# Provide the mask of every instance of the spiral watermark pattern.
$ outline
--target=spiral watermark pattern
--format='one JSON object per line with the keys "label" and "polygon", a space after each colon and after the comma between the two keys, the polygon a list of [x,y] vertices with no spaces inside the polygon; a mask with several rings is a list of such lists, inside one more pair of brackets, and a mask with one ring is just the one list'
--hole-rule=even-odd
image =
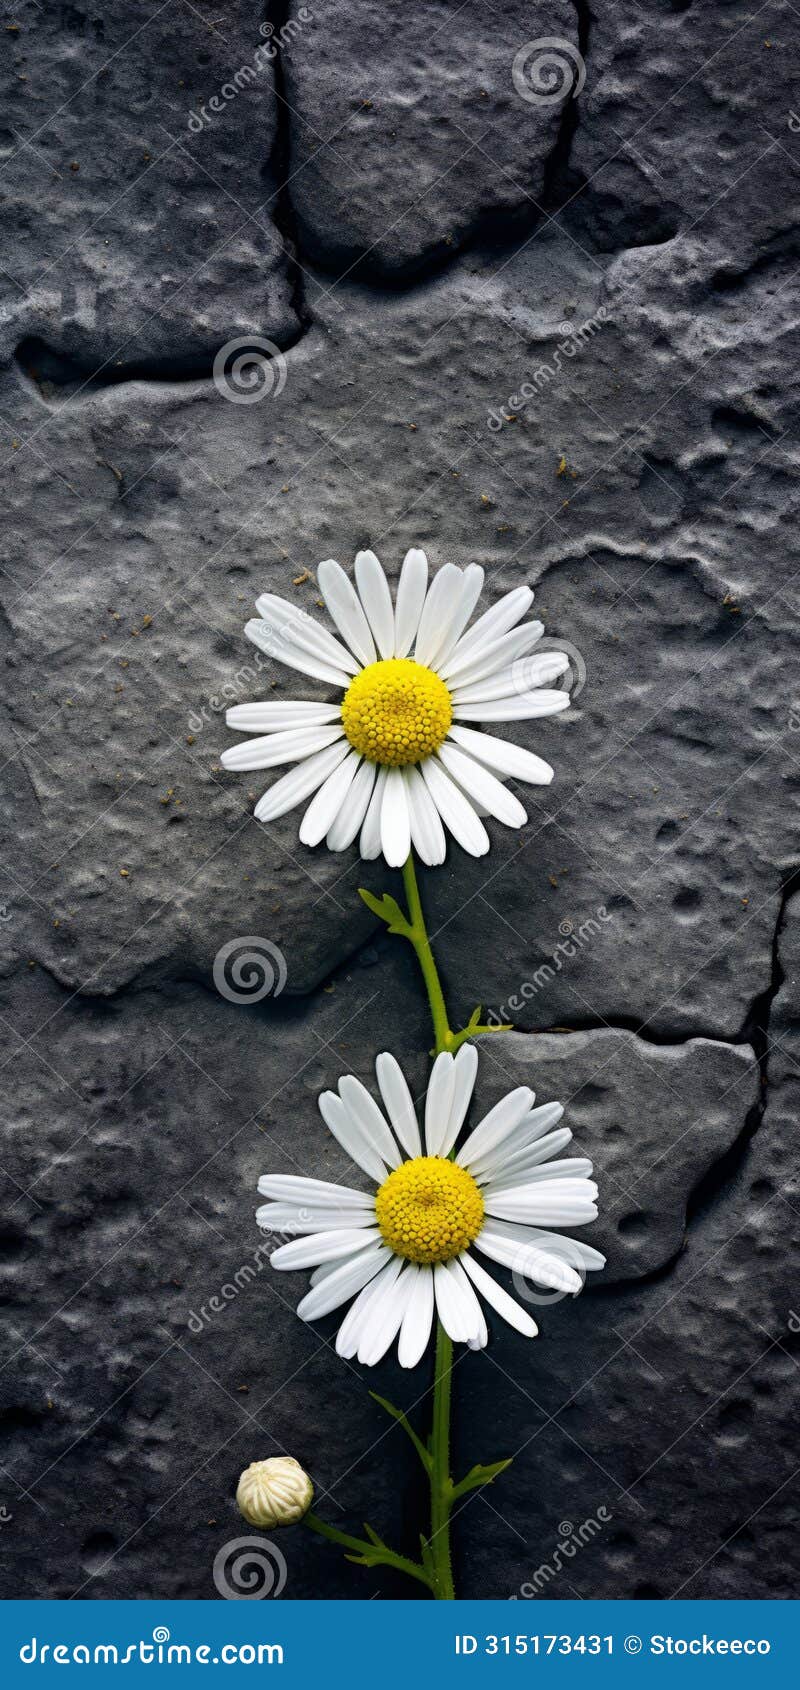
{"label": "spiral watermark pattern", "polygon": [[586,68],[583,58],[575,45],[566,39],[547,37],[526,43],[515,55],[512,66],[512,81],[517,92],[527,103],[546,106],[561,103],[567,99],[577,97],[585,84]]}
{"label": "spiral watermark pattern", "polygon": [[216,354],[213,366],[213,381],[221,396],[232,403],[248,405],[279,396],[287,382],[287,366],[285,356],[274,343],[263,337],[240,337],[224,344]]}
{"label": "spiral watermark pattern", "polygon": [[270,1539],[259,1537],[243,1537],[228,1541],[218,1552],[213,1563],[213,1581],[220,1596],[226,1600],[260,1600],[279,1597],[286,1583],[287,1565],[282,1553]]}
{"label": "spiral watermark pattern", "polygon": [[[516,1293],[523,1302],[541,1307],[550,1305],[577,1294],[574,1290],[543,1286],[533,1281],[525,1265],[525,1247],[520,1250],[519,1262],[512,1267],[512,1280]],[[549,1257],[575,1271],[581,1280],[581,1290],[585,1284],[587,1271],[579,1245],[573,1240],[566,1236],[547,1246],[547,1253]]]}
{"label": "spiral watermark pattern", "polygon": [[564,654],[569,658],[569,668],[557,677],[559,685],[569,693],[572,703],[576,700],[585,686],[587,675],[586,662],[578,648],[571,642],[556,636],[539,639],[534,651],[515,660],[512,666],[512,682],[515,692],[522,694],[542,686],[541,671],[541,658],[545,653]]}
{"label": "spiral watermark pattern", "polygon": [[169,1629],[163,1626],[156,1626],[152,1632],[153,1640],[157,1643],[164,1643],[169,1641],[171,1635]]}
{"label": "spiral watermark pattern", "polygon": [[227,1001],[238,1004],[256,1004],[269,996],[277,997],[283,991],[287,977],[286,959],[278,946],[271,941],[260,936],[239,936],[226,942],[217,952],[213,966],[213,979],[217,990]]}

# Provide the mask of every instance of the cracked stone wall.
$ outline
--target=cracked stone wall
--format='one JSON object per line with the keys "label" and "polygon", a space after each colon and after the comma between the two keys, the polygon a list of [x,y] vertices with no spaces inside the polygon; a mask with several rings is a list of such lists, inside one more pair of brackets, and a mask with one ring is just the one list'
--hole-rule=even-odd
{"label": "cracked stone wall", "polygon": [[[476,863],[455,848],[423,887],[454,1019],[482,1001],[515,1030],[483,1041],[484,1099],[522,1081],[565,1102],[577,1145],[597,1166],[608,1269],[579,1299],[543,1307],[535,1346],[499,1330],[486,1353],[458,1361],[456,1442],[462,1462],[516,1451],[513,1469],[458,1517],[460,1591],[466,1596],[787,1596],[796,1588],[797,1146],[800,708],[797,704],[800,122],[791,91],[800,25],[790,4],[428,0],[397,13],[369,0],[252,4],[3,5],[0,311],[3,729],[0,997],[4,1086],[2,1269],[7,1319],[0,1369],[3,1532],[12,1546],[5,1595],[216,1597],[212,1561],[242,1526],[231,1499],[243,1465],[284,1448],[302,1458],[334,1523],[373,1521],[410,1548],[422,1503],[411,1454],[331,1346],[332,1321],[307,1329],[293,1315],[302,1279],[257,1271],[216,1314],[210,1300],[257,1256],[254,1182],[267,1165],[347,1177],[347,1163],[318,1120],[315,1097],[344,1068],[365,1074],[388,1038],[422,1089],[430,1031],[411,964],[355,897],[387,873],[297,845],[295,816],[260,827],[246,780],[221,772],[225,704],[292,681],[255,661],[241,628],[261,590],[316,608],[315,563],[372,544],[394,575],[408,546],[486,569],[490,596],[529,581],[550,638],[573,652],[573,707],[518,735],[557,766],[553,787],[524,793],[530,819],[518,835],[492,826],[492,854]],[[347,1567],[328,1544],[285,1533],[285,1596],[409,1595],[404,1582]],[[212,965],[221,945],[257,933],[286,956],[286,991],[244,1007],[215,991]],[[424,1417],[430,1376],[384,1363],[373,1384]],[[609,1521],[560,1571],[530,1584],[565,1534],[602,1508]],[[545,36],[561,40],[565,84],[538,100],[534,46]],[[268,356],[255,402],[243,403],[234,358],[254,346]]]}

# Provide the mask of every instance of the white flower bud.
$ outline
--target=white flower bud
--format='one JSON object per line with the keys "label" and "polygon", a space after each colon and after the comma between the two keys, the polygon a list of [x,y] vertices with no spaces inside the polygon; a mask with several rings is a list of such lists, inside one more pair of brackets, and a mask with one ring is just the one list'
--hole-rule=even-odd
{"label": "white flower bud", "polygon": [[314,1495],[311,1480],[297,1461],[291,1456],[279,1456],[251,1463],[242,1473],[237,1486],[236,1501],[243,1518],[254,1526],[269,1528],[294,1524],[302,1518],[309,1508]]}

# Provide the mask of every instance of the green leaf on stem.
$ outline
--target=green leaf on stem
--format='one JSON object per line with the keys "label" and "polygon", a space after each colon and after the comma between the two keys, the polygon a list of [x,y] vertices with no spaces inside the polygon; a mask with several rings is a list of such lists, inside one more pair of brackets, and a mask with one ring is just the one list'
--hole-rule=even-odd
{"label": "green leaf on stem", "polygon": [[389,932],[408,938],[411,933],[410,925],[395,898],[386,892],[379,898],[365,888],[359,888],[359,895],[371,912],[385,922]]}
{"label": "green leaf on stem", "polygon": [[503,1459],[490,1464],[478,1464],[473,1467],[466,1476],[453,1487],[453,1500],[492,1482],[496,1477],[511,1465],[513,1457]]}
{"label": "green leaf on stem", "polygon": [[403,1427],[410,1439],[426,1471],[430,1473],[432,1466],[432,1458],[428,1450],[413,1428],[405,1413],[397,1408],[387,1399],[370,1390],[370,1395],[384,1410],[388,1414]]}

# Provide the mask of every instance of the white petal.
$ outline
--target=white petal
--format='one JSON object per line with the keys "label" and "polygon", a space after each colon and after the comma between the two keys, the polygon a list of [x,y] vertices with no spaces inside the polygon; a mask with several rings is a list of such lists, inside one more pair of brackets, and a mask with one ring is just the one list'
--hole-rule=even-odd
{"label": "white petal", "polygon": [[436,572],[430,585],[420,617],[414,652],[415,661],[430,667],[448,635],[462,586],[462,571],[452,564],[446,564]]}
{"label": "white petal", "polygon": [[446,842],[443,826],[438,811],[417,767],[408,767],[403,770],[410,820],[411,842],[422,861],[430,866],[437,866],[444,861],[446,853]]}
{"label": "white petal", "polygon": [[435,654],[432,665],[437,671],[450,657],[478,602],[484,584],[484,570],[480,565],[471,564],[463,571],[457,599],[454,604],[448,630],[443,642]]}
{"label": "white petal", "polygon": [[378,1275],[359,1295],[340,1326],[336,1340],[337,1353],[347,1359],[355,1355],[362,1335],[365,1329],[370,1309],[383,1294],[386,1288],[392,1285],[399,1276],[403,1264],[401,1258],[390,1256]]}
{"label": "white petal", "polygon": [[347,797],[347,803],[343,806],[328,832],[326,842],[329,849],[334,852],[343,851],[353,842],[362,825],[375,784],[376,765],[364,760],[359,768]]}
{"label": "white petal", "polygon": [[464,1319],[469,1321],[470,1334],[466,1340],[472,1350],[485,1347],[488,1342],[488,1330],[481,1306],[460,1260],[455,1258],[448,1265],[451,1275],[455,1279],[464,1307]]}
{"label": "white petal", "polygon": [[421,1155],[421,1140],[415,1108],[407,1082],[396,1058],[390,1052],[382,1052],[376,1059],[376,1073],[380,1090],[392,1126],[399,1142],[410,1158]]}
{"label": "white petal", "polygon": [[385,1180],[389,1170],[368,1138],[361,1123],[355,1119],[337,1094],[326,1090],[319,1099],[319,1109],[328,1128],[349,1156],[380,1186]]}
{"label": "white petal", "polygon": [[539,1181],[526,1185],[482,1193],[486,1215],[522,1224],[552,1227],[584,1225],[597,1218],[597,1206],[594,1200],[597,1194],[597,1187],[591,1180],[570,1180]]}
{"label": "white petal", "polygon": [[527,815],[520,801],[502,785],[490,771],[467,754],[446,741],[439,747],[439,759],[453,779],[489,814],[509,826],[516,827],[524,825]]}
{"label": "white petal", "polygon": [[449,736],[457,745],[499,776],[506,778],[519,779],[532,784],[548,784],[552,778],[553,771],[547,763],[528,750],[490,735],[459,726],[451,726]]}
{"label": "white petal", "polygon": [[465,851],[477,857],[486,853],[490,847],[489,837],[475,811],[447,774],[440,762],[430,757],[421,766],[422,778],[445,825]]}
{"label": "white petal", "polygon": [[304,815],[299,831],[299,840],[308,846],[316,846],[324,838],[348,800],[349,792],[361,761],[359,752],[352,750],[331,774],[316,794]]}
{"label": "white petal", "polygon": [[400,1365],[405,1368],[413,1368],[421,1358],[429,1341],[434,1311],[434,1279],[432,1270],[428,1267],[418,1267],[410,1288],[408,1301],[400,1333],[398,1348],[398,1357]]}
{"label": "white petal", "polygon": [[411,846],[410,817],[406,788],[402,770],[398,768],[388,768],[384,789],[380,822],[382,851],[388,865],[392,867],[402,867],[409,855]]}
{"label": "white petal", "polygon": [[377,1364],[389,1348],[400,1329],[408,1306],[413,1285],[413,1277],[409,1271],[408,1264],[403,1264],[403,1269],[394,1283],[382,1291],[381,1295],[372,1302],[360,1336],[357,1356],[362,1365],[372,1366]]}
{"label": "white petal", "polygon": [[571,701],[568,693],[561,691],[550,691],[540,690],[525,694],[516,694],[483,704],[459,704],[453,706],[453,718],[457,721],[497,722],[536,719],[555,714],[568,708]]}
{"label": "white petal", "polygon": [[453,1098],[455,1080],[454,1073],[454,1059],[451,1053],[445,1051],[437,1056],[432,1069],[427,1090],[425,1114],[425,1138],[427,1155],[434,1156],[442,1154],[441,1147],[447,1132]]}
{"label": "white petal", "polygon": [[402,1159],[395,1139],[384,1116],[367,1089],[355,1075],[344,1075],[339,1081],[339,1092],[346,1109],[362,1128],[370,1145],[375,1149],[383,1161],[393,1168],[398,1166]]}
{"label": "white petal", "polygon": [[515,1272],[549,1288],[575,1294],[581,1290],[583,1282],[580,1274],[563,1259],[540,1248],[535,1243],[518,1240],[514,1241],[504,1237],[488,1223],[474,1241],[474,1248]]}
{"label": "white petal", "polygon": [[258,821],[266,822],[276,819],[292,809],[323,784],[348,754],[348,741],[339,741],[303,761],[300,765],[282,777],[264,794],[255,807],[254,815]]}
{"label": "white petal", "polygon": [[258,1181],[257,1190],[260,1195],[283,1202],[295,1204],[301,1207],[306,1204],[331,1206],[337,1208],[347,1204],[360,1204],[371,1201],[370,1194],[332,1182],[320,1181],[303,1175],[262,1175]]}
{"label": "white petal", "polygon": [[279,1246],[270,1256],[270,1266],[282,1271],[294,1271],[345,1256],[351,1256],[363,1247],[380,1240],[380,1234],[376,1226],[369,1228],[336,1229],[317,1233],[307,1238],[299,1238],[286,1245]]}
{"label": "white petal", "polygon": [[391,1259],[391,1254],[387,1247],[381,1243],[370,1246],[348,1261],[340,1265],[336,1265],[314,1284],[298,1305],[297,1313],[300,1318],[307,1321],[319,1319],[361,1291]]}
{"label": "white petal", "polygon": [[606,1258],[601,1253],[581,1240],[555,1233],[528,1227],[519,1227],[514,1224],[495,1221],[492,1228],[505,1234],[524,1234],[526,1241],[535,1243],[536,1247],[553,1253],[560,1259],[564,1259],[565,1249],[576,1268],[581,1267],[588,1271],[599,1271],[606,1266]]}
{"label": "white petal", "polygon": [[472,1097],[478,1065],[478,1054],[475,1046],[463,1044],[454,1058],[454,1082],[452,1099],[447,1127],[438,1154],[447,1157],[455,1144]]}
{"label": "white petal", "polygon": [[378,768],[371,798],[362,827],[359,843],[360,856],[364,860],[375,860],[381,853],[381,817],[384,791],[387,771],[385,767]]}
{"label": "white petal", "polygon": [[341,720],[341,706],[337,704],[329,705],[312,701],[295,700],[275,701],[258,701],[231,707],[226,712],[226,725],[233,730],[257,733],[273,733],[290,729],[327,725]]}
{"label": "white petal", "polygon": [[478,1303],[480,1318],[480,1330],[476,1337],[470,1339],[468,1344],[469,1350],[478,1350],[486,1347],[488,1343],[488,1326],[480,1304]]}
{"label": "white petal", "polygon": [[322,561],[317,570],[317,581],[329,612],[348,646],[364,665],[369,665],[376,660],[377,654],[371,632],[360,601],[345,572],[334,559]]}
{"label": "white petal", "polygon": [[228,770],[245,771],[267,768],[300,760],[324,749],[343,737],[341,723],[328,726],[303,727],[268,734],[242,742],[224,751],[219,758],[222,766]]}
{"label": "white petal", "polygon": [[462,655],[460,660],[455,653],[442,668],[442,677],[452,688],[457,684],[462,687],[492,675],[528,652],[544,633],[542,622],[534,621],[511,631],[498,639],[477,646],[475,651]]}
{"label": "white petal", "polygon": [[528,695],[535,689],[565,673],[571,664],[567,654],[547,651],[524,658],[520,663],[509,665],[485,680],[461,687],[454,687],[452,691],[453,704],[471,704],[490,701],[516,694]]}
{"label": "white petal", "polygon": [[500,637],[512,628],[528,611],[535,596],[529,587],[521,587],[511,591],[485,612],[463,636],[454,649],[454,657],[475,651],[477,647]]}
{"label": "white petal", "polygon": [[516,1088],[502,1097],[474,1129],[456,1156],[457,1163],[471,1170],[473,1164],[502,1142],[515,1128],[529,1110],[534,1099],[534,1094],[527,1086]]}
{"label": "white petal", "polygon": [[482,1267],[468,1251],[458,1258],[463,1268],[479,1292],[496,1312],[514,1329],[527,1337],[535,1337],[539,1331],[536,1323],[531,1317]]}
{"label": "white petal", "polygon": [[256,609],[263,622],[270,628],[283,635],[293,645],[349,674],[356,674],[361,666],[347,648],[305,611],[276,595],[266,592],[256,600]]}
{"label": "white petal", "polygon": [[394,615],[395,619],[395,655],[401,658],[407,655],[417,634],[420,616],[425,599],[428,575],[428,565],[426,555],[421,549],[413,548],[408,551],[402,566],[396,594]]}
{"label": "white petal", "polygon": [[560,1174],[553,1175],[552,1169],[561,1170],[566,1168],[574,1174],[591,1174],[593,1164],[587,1159],[573,1158],[562,1161],[548,1162],[548,1158],[554,1156],[571,1141],[572,1135],[570,1129],[564,1128],[545,1136],[535,1143],[520,1150],[503,1161],[488,1181],[488,1189],[529,1183],[536,1169],[539,1178],[560,1177]]}
{"label": "white petal", "polygon": [[365,614],[381,658],[390,658],[394,653],[394,614],[389,586],[383,568],[374,552],[367,550],[358,553],[355,560],[355,573],[358,590]]}
{"label": "white petal", "polygon": [[265,654],[295,670],[344,689],[350,686],[350,677],[345,671],[308,653],[259,619],[252,619],[246,623],[244,631],[247,638]]}
{"label": "white petal", "polygon": [[515,1128],[513,1144],[501,1140],[496,1147],[470,1158],[470,1171],[475,1178],[492,1177],[508,1168],[515,1166],[531,1154],[532,1146],[559,1123],[564,1113],[563,1105],[555,1102],[529,1110]]}
{"label": "white petal", "polygon": [[469,1343],[478,1339],[481,1334],[483,1319],[477,1299],[462,1270],[460,1274],[456,1272],[454,1263],[439,1263],[434,1268],[434,1287],[437,1309],[441,1323],[453,1341]]}
{"label": "white petal", "polygon": [[374,1224],[375,1216],[375,1204],[366,1203],[358,1208],[344,1207],[337,1209],[332,1207],[300,1208],[291,1204],[269,1203],[259,1206],[256,1211],[256,1223],[262,1230],[301,1235],[329,1230]]}

